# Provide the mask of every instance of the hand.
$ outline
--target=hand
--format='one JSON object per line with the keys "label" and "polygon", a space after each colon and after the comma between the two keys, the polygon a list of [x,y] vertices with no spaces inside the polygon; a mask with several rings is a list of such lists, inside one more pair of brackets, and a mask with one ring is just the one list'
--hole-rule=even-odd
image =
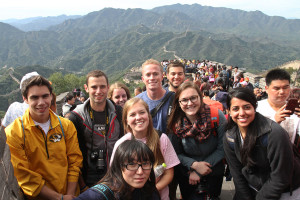
{"label": "hand", "polygon": [[199,161],[201,162],[194,162],[191,167],[197,171],[199,173],[204,176],[210,174],[212,172],[211,167],[212,167],[210,163],[203,161]]}
{"label": "hand", "polygon": [[73,195],[63,195],[63,200],[71,200],[77,197]]}
{"label": "hand", "polygon": [[191,172],[189,176],[189,184],[192,185],[198,185],[196,184],[200,183],[200,178],[195,172]]}
{"label": "hand", "polygon": [[276,122],[280,124],[280,123],[286,119],[286,117],[289,117],[291,113],[291,111],[289,110],[285,110],[286,106],[287,105],[285,105],[281,107],[275,114],[274,118]]}

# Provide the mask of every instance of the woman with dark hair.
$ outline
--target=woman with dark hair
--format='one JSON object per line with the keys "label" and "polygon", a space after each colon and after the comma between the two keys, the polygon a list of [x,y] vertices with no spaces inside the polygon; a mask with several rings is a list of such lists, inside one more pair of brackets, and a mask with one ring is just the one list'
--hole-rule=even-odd
{"label": "woman with dark hair", "polygon": [[206,105],[203,101],[202,94],[198,86],[191,82],[186,82],[180,86],[175,95],[173,107],[168,123],[168,127],[170,132],[169,136],[181,163],[178,167],[175,168],[175,177],[179,183],[180,188],[183,199],[204,199],[206,198],[217,199],[220,194],[223,180],[224,165],[222,161],[224,157],[223,144],[223,137],[225,128],[227,123],[222,111],[221,111],[214,107]]}
{"label": "woman with dark hair", "polygon": [[293,152],[293,147],[290,141],[287,133],[280,125],[256,112],[257,102],[256,98],[253,92],[246,88],[237,88],[228,93],[227,103],[229,110],[230,117],[227,131],[224,138],[224,149],[227,161],[234,181],[236,193],[234,199],[238,200],[271,199],[300,199],[300,166],[299,157],[295,156]]}
{"label": "woman with dark hair", "polygon": [[162,175],[156,178],[156,187],[160,194],[162,200],[169,200],[169,190],[168,185],[172,181],[174,174],[174,166],[178,165],[180,161],[179,160],[173,147],[167,135],[163,133],[159,133],[158,131],[154,129],[151,114],[150,115],[148,104],[140,98],[135,97],[127,101],[123,109],[123,116],[122,114],[124,129],[127,133],[121,138],[116,142],[111,158],[111,162],[113,162],[114,158],[115,151],[120,144],[127,140],[135,139],[144,142],[151,149],[154,154],[155,160],[153,164],[154,168],[165,163],[166,167]]}
{"label": "woman with dark hair", "polygon": [[78,200],[111,200],[120,199],[159,200],[160,198],[157,190],[155,186],[155,177],[153,169],[153,165],[155,160],[153,152],[149,148],[148,146],[136,140],[129,140],[122,143],[116,150],[114,159],[106,175],[94,186],[90,188],[75,199]]}

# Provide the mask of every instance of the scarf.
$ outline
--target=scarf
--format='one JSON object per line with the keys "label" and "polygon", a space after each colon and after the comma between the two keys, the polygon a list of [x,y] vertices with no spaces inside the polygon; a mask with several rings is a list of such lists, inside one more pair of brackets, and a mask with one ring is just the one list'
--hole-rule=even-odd
{"label": "scarf", "polygon": [[216,132],[212,130],[211,125],[211,117],[210,108],[209,106],[205,104],[204,108],[204,112],[200,113],[197,113],[197,118],[195,122],[191,123],[186,116],[181,119],[181,123],[179,122],[175,124],[175,133],[179,138],[194,137],[197,141],[201,142],[209,137],[212,132],[216,137]]}

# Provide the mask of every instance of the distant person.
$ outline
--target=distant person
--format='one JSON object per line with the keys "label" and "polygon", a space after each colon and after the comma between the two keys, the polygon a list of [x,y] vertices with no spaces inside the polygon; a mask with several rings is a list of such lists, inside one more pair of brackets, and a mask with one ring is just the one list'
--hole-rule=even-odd
{"label": "distant person", "polygon": [[167,74],[168,84],[167,88],[169,91],[176,92],[179,86],[184,82],[185,78],[185,68],[183,64],[179,61],[175,60],[177,61],[171,61],[167,68]]}
{"label": "distant person", "polygon": [[130,92],[128,88],[125,84],[118,82],[117,82],[110,85],[109,90],[107,95],[108,99],[112,100],[114,103],[122,107],[123,107],[127,100],[129,100],[131,97]]}
{"label": "distant person", "polygon": [[136,87],[134,90],[134,95],[136,96],[141,93],[143,92],[141,88],[142,87]]}
{"label": "distant person", "polygon": [[[18,102],[13,102],[9,107],[3,119],[2,123],[2,127],[6,127],[10,124],[17,118],[23,115],[28,107],[28,105],[24,100],[22,103]],[[25,74],[22,78],[20,83],[20,87],[21,91],[24,86],[29,80],[30,78],[40,75],[36,72],[32,72]]]}
{"label": "distant person", "polygon": [[155,186],[155,177],[153,169],[154,163],[155,162],[153,153],[148,146],[141,142],[136,140],[127,140],[118,147],[115,152],[115,157],[111,164],[111,166],[105,176],[95,185],[73,200],[116,200],[125,199],[142,200],[160,200],[158,192]]}
{"label": "distant person", "polygon": [[81,90],[82,89],[79,88],[75,89],[73,93],[75,100],[74,106],[75,104],[76,106],[82,104],[82,101],[80,101],[81,91]]}
{"label": "distant person", "polygon": [[[142,65],[142,79],[146,87],[146,91],[136,96],[142,99],[148,104],[153,120],[153,126],[158,130],[164,133],[167,131],[166,124],[169,112],[171,109],[172,104],[172,100],[171,96],[174,96],[174,92],[167,91],[162,87],[163,71],[162,67],[158,61],[153,59],[150,59],[145,61]],[[164,103],[159,107],[158,107],[162,101]]]}
{"label": "distant person", "polygon": [[291,89],[290,86],[290,74],[286,71],[282,69],[273,69],[268,72],[266,76],[266,85],[265,87],[268,94],[268,98],[257,102],[258,104],[257,111],[266,117],[273,120],[279,124],[288,132],[291,142],[294,143],[297,135],[299,135],[300,125],[300,108],[296,108],[296,109],[293,115],[290,110],[286,110],[286,102],[289,97]]}
{"label": "distant person", "polygon": [[82,155],[78,143],[77,133],[73,124],[67,119],[57,116],[50,108],[52,97],[52,88],[48,80],[41,76],[33,76],[22,88],[22,95],[24,100],[29,106],[24,115],[18,118],[5,129],[7,140],[11,153],[11,159],[14,169],[14,174],[17,178],[18,182],[24,193],[30,199],[71,199],[78,195],[77,184],[81,166],[82,166]]}
{"label": "distant person", "polygon": [[80,95],[80,100],[83,104],[85,102],[86,98],[86,97],[82,95],[81,97]]}
{"label": "distant person", "polygon": [[62,107],[62,115],[64,116],[69,112],[73,110],[76,106],[75,105],[75,98],[73,94],[74,93],[68,93],[66,97],[65,98],[65,103]]}

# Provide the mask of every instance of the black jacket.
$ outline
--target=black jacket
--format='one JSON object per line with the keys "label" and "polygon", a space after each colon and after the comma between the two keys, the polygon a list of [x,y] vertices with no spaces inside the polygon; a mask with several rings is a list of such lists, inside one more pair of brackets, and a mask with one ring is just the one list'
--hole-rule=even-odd
{"label": "black jacket", "polygon": [[224,145],[225,156],[234,180],[236,194],[235,195],[235,199],[241,200],[260,199],[268,199],[272,200],[279,199],[282,193],[298,188],[300,185],[300,166],[294,157],[293,149],[287,133],[280,125],[273,121],[264,117],[261,114],[257,113],[253,122],[258,131],[256,143],[251,155],[255,165],[251,167],[245,166],[241,163],[241,154],[240,156],[241,140],[240,135],[237,125],[226,132],[224,139]]}

